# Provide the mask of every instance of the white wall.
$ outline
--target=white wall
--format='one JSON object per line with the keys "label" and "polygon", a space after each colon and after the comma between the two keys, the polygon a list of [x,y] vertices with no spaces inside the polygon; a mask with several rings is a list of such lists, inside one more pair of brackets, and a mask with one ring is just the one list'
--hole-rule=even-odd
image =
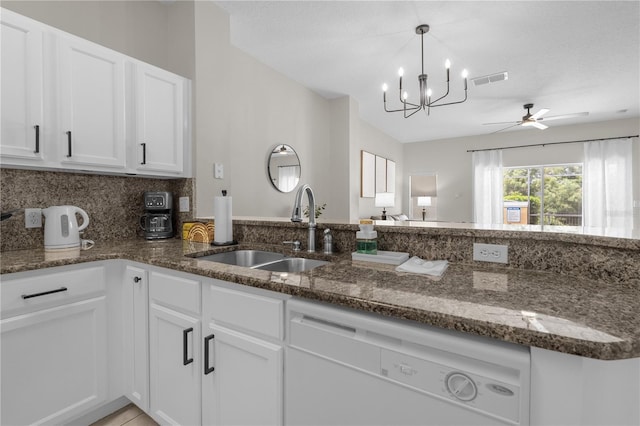
{"label": "white wall", "polygon": [[[562,126],[555,125],[543,131],[535,129],[525,129],[502,133],[407,144],[404,145],[403,155],[404,171],[403,202],[407,205],[409,199],[408,176],[428,172],[436,173],[438,177],[438,220],[457,222],[470,222],[472,218],[472,195],[471,154],[466,150],[579,140],[604,138],[639,134],[640,122],[638,118],[618,120],[580,125]],[[582,144],[569,144],[565,145],[523,148],[503,151],[503,165],[514,166],[582,162]],[[640,200],[640,144],[637,137],[634,141],[634,200]],[[640,215],[636,207],[636,218]]]}
{"label": "white wall", "polygon": [[[327,100],[309,89],[291,80],[229,44],[229,19],[225,12],[210,2],[195,2],[196,110],[196,213],[198,217],[210,217],[213,213],[213,197],[226,189],[233,198],[233,216],[290,217],[295,193],[279,193],[270,185],[266,167],[268,155],[276,144],[288,144],[296,150],[301,162],[301,184],[308,183],[313,188],[317,204],[328,204],[320,220],[331,221],[347,221],[375,214],[372,200],[359,198],[360,149],[365,149],[401,163],[402,149],[398,142],[362,122],[359,117],[357,103],[349,97]],[[213,164],[218,162],[224,165],[225,179],[213,179]],[[397,180],[398,194],[401,187],[401,167],[399,167]]]}

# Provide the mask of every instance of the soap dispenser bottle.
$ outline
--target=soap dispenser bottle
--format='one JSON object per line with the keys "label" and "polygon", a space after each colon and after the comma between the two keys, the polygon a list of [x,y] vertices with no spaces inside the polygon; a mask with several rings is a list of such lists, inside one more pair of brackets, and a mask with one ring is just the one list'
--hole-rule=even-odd
{"label": "soap dispenser bottle", "polygon": [[377,232],[373,230],[373,220],[361,220],[359,226],[361,230],[356,232],[356,249],[357,253],[370,254],[374,255],[377,254]]}

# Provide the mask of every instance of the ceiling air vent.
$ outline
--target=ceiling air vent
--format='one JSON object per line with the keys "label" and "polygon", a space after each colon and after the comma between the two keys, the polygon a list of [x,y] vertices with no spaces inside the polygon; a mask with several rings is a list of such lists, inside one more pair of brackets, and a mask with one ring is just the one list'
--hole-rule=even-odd
{"label": "ceiling air vent", "polygon": [[474,84],[474,86],[478,86],[490,83],[493,83],[509,79],[508,78],[508,72],[502,72],[489,75],[473,78],[471,79]]}

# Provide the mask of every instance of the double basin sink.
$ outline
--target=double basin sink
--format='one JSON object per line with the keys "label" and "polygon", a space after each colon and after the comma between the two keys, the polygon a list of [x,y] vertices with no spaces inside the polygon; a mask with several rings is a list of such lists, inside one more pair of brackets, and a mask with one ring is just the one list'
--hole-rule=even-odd
{"label": "double basin sink", "polygon": [[254,269],[265,270],[275,272],[289,272],[294,273],[307,271],[330,262],[312,259],[288,257],[280,253],[257,250],[237,250],[198,257],[197,260],[209,261],[239,266],[248,267]]}

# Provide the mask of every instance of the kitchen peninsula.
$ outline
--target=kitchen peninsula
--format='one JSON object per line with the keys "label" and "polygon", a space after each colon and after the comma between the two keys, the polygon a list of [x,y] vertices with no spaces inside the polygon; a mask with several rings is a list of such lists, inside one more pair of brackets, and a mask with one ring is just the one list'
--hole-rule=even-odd
{"label": "kitchen peninsula", "polygon": [[[527,347],[531,352],[531,425],[561,420],[580,424],[575,412],[565,412],[552,389],[561,389],[562,380],[594,380],[594,375],[632,379],[640,370],[640,327],[636,313],[640,308],[638,275],[639,240],[578,235],[444,228],[378,227],[381,248],[408,252],[426,259],[448,259],[450,266],[440,280],[418,275],[398,273],[387,265],[351,261],[356,226],[347,224],[321,224],[318,228],[331,227],[338,250],[332,255],[300,253],[294,255],[326,260],[330,263],[303,273],[279,273],[199,260],[202,255],[236,249],[185,242],[176,239],[153,242],[137,239],[101,243],[72,257],[52,257],[40,249],[5,251],[0,256],[5,291],[14,280],[79,269],[101,266],[105,268],[107,300],[132,284],[128,282],[147,273],[162,276],[164,282],[175,275],[176,287],[185,282],[213,282],[234,286],[233,291],[257,291],[284,302],[291,297],[338,306],[353,312],[422,327],[448,330],[460,336]],[[250,220],[235,220],[235,235],[242,248],[278,251],[292,257],[291,249],[277,243],[286,239],[303,239],[307,228],[296,224]],[[470,260],[471,244],[475,242],[508,243],[510,251],[508,267],[491,266]],[[599,398],[601,392],[611,393],[606,384],[599,388],[589,388],[571,398],[585,410],[610,414],[597,406],[587,407],[589,398]],[[616,407],[638,394],[637,384],[632,380]],[[539,373],[567,362],[573,366],[564,373]],[[156,289],[172,289],[171,284],[150,284],[150,294]],[[621,415],[635,420],[634,408],[628,408]],[[200,299],[199,285],[187,292]],[[112,328],[124,320],[110,321],[107,326]],[[202,310],[213,309],[203,300]],[[199,303],[192,310],[200,310]]]}

